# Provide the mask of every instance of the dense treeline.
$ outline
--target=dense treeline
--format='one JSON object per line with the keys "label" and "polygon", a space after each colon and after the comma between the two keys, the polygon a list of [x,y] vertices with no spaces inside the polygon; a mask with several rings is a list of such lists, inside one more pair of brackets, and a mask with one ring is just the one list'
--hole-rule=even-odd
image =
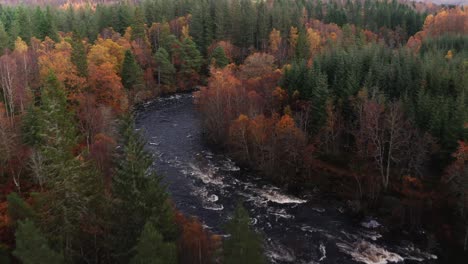
{"label": "dense treeline", "polygon": [[468,236],[466,220],[468,166],[466,149],[468,113],[466,93],[468,87],[466,10],[455,8],[428,16],[421,31],[408,39],[407,46],[396,47],[377,34],[348,24],[342,27],[314,20],[305,23],[301,29],[291,28],[288,36],[282,37],[275,28],[271,33],[267,53],[255,53],[247,57],[243,64],[224,67],[213,65],[208,85],[198,93],[196,99],[204,120],[204,125],[211,142],[225,146],[237,160],[262,172],[265,176],[279,184],[301,189],[318,185],[327,190],[354,201],[352,208],[357,211],[374,209],[390,217],[393,227],[405,226],[413,228],[445,225],[449,230],[432,229],[441,240],[466,249]]}
{"label": "dense treeline", "polygon": [[[389,38],[399,38],[404,39],[420,30],[424,19],[425,15],[414,10],[411,6],[394,1],[346,1],[339,3],[332,1],[293,1],[285,0],[269,1],[231,0],[181,0],[177,1],[165,0],[151,0],[141,2],[142,13],[136,16],[149,26],[156,22],[169,21],[192,13],[191,31],[195,41],[202,51],[206,50],[213,40],[221,40],[230,39],[232,43],[240,47],[245,55],[250,47],[263,50],[268,44],[268,37],[273,27],[286,35],[292,25],[300,28],[305,21],[316,19],[339,25],[350,24],[376,32],[380,31]],[[13,42],[17,36],[28,42],[32,36],[42,39],[47,35],[56,41],[56,30],[64,32],[77,32],[81,37],[85,37],[93,41],[102,30],[109,27],[123,35],[126,29],[135,20],[135,6],[130,4],[120,4],[118,5],[101,5],[76,8],[70,6],[51,12],[50,8],[42,9],[35,7],[22,6],[18,7],[2,7],[0,11],[0,19],[5,30]]]}
{"label": "dense treeline", "polygon": [[[134,104],[162,93],[188,90],[203,85],[196,97],[206,133],[213,142],[226,147],[239,162],[257,169],[276,183],[292,187],[320,184],[359,204],[361,209],[383,208],[401,224],[419,227],[424,216],[435,216],[432,223],[447,225],[449,231],[436,235],[466,249],[468,235],[466,207],[468,198],[466,131],[467,114],[465,93],[467,86],[466,11],[460,8],[445,10],[430,16],[416,10],[415,5],[389,1],[299,1],[279,0],[261,1],[239,0],[147,0],[137,4],[121,3],[117,5],[71,5],[60,7],[0,6],[0,169],[0,213],[1,261],[19,260],[25,263],[148,263],[149,259],[164,263],[191,263],[236,262],[263,263],[261,239],[250,227],[247,212],[239,205],[226,229],[233,236],[222,243],[220,238],[205,231],[198,220],[184,216],[172,205],[159,176],[151,170],[151,158],[144,150],[144,143],[136,132],[130,115]],[[398,197],[398,204],[386,204],[389,197]]]}
{"label": "dense treeline", "polygon": [[[66,11],[53,8],[7,7],[0,10],[2,54],[0,58],[0,201],[0,215],[1,263],[45,263],[192,263],[195,258],[200,263],[210,263],[221,260],[228,262],[235,258],[256,256],[259,264],[263,262],[262,242],[250,228],[248,215],[241,207],[232,219],[231,232],[236,232],[231,244],[222,245],[219,237],[208,233],[197,219],[184,216],[173,207],[159,176],[152,169],[152,158],[144,149],[145,143],[136,132],[131,115],[134,104],[163,92],[190,89],[200,82],[201,68],[205,61],[189,33],[190,15],[146,26],[142,6],[125,5],[118,8],[111,6],[101,7],[107,12],[126,17],[126,22],[94,27],[78,17],[71,17],[66,24],[60,18],[75,12],[97,22],[99,8],[70,8]],[[237,255],[239,244],[255,245],[244,255]],[[218,49],[217,58],[225,52]],[[115,31],[111,25],[123,33]]]}

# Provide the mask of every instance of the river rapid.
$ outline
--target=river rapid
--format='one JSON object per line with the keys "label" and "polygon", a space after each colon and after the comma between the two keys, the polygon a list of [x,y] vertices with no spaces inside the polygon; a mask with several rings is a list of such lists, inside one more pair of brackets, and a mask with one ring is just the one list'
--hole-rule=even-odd
{"label": "river rapid", "polygon": [[403,231],[399,234],[389,234],[386,227],[381,225],[378,219],[369,217],[361,221],[356,221],[348,211],[345,203],[320,199],[319,191],[299,196],[295,196],[261,179],[258,175],[246,169],[238,167],[228,156],[214,152],[204,143],[199,117],[193,103],[193,94],[181,94],[157,99],[143,105],[136,115],[137,128],[147,141],[147,148],[154,157],[154,169],[165,177],[164,181],[177,208],[185,214],[196,216],[206,228],[215,233],[225,235],[222,228],[231,215],[238,201],[242,200],[252,219],[252,226],[263,235],[268,263],[363,263],[374,264],[397,263],[438,263],[437,256],[428,251],[426,245]]}

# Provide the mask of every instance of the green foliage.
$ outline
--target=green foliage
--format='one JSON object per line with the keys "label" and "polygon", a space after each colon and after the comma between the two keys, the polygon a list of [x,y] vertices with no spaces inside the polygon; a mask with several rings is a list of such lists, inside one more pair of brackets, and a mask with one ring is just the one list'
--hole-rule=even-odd
{"label": "green foliage", "polygon": [[81,77],[87,77],[88,75],[88,69],[87,54],[86,49],[81,38],[78,37],[78,33],[76,31],[73,35],[73,39],[72,39],[71,43],[73,50],[72,49],[71,59],[72,63],[77,67],[78,73]]}
{"label": "green foliage", "polygon": [[[284,87],[291,93],[298,89],[302,98],[311,101],[314,112],[313,119],[313,126],[320,128],[324,121],[324,106],[327,96],[346,103],[363,87],[367,87],[370,93],[383,92],[387,99],[392,100],[403,98],[406,102],[407,109],[412,118],[423,131],[427,131],[437,138],[442,147],[440,159],[446,163],[450,155],[455,149],[458,141],[466,137],[463,126],[467,119],[467,101],[466,96],[467,82],[462,54],[455,54],[451,61],[445,58],[446,50],[438,50],[437,46],[449,47],[444,44],[434,44],[432,51],[428,50],[422,57],[416,56],[404,48],[392,50],[381,44],[368,44],[363,46],[355,45],[344,47],[337,47],[314,58],[314,65],[310,70],[304,61],[293,63],[290,68],[286,69],[282,82]],[[349,119],[354,118],[345,110],[343,116]],[[454,39],[452,47],[460,46],[459,41]]]}
{"label": "green foliage", "polygon": [[9,264],[13,261],[11,261],[10,252],[7,246],[2,244],[0,244],[0,263],[5,264]]}
{"label": "green foliage", "polygon": [[202,58],[201,54],[197,48],[196,44],[189,38],[185,38],[181,44],[181,55],[180,53],[181,58],[181,62],[180,73],[190,75],[194,73],[198,73],[200,71],[202,64]]}
{"label": "green foliage", "polygon": [[35,146],[40,143],[41,139],[40,134],[39,136],[40,130],[40,125],[39,112],[38,108],[33,105],[32,105],[27,108],[27,109],[22,121],[22,136],[24,143],[25,143],[30,146]]}
{"label": "green foliage", "polygon": [[55,41],[58,41],[58,33],[53,15],[50,7],[46,7],[45,12],[38,8],[36,10],[35,17],[35,21],[36,29],[35,36],[39,38],[40,39],[44,39],[48,37]]}
{"label": "green foliage", "polygon": [[162,235],[165,241],[174,241],[176,236],[177,231],[174,222],[174,213],[172,208],[168,202],[168,196],[161,182],[161,177],[151,170],[152,158],[144,149],[145,143],[134,129],[133,119],[129,117],[125,117],[122,121],[120,132],[121,140],[120,144],[122,147],[118,154],[118,161],[116,173],[113,178],[113,182],[115,209],[115,221],[112,234],[112,240],[115,244],[113,250],[121,257],[122,263],[129,259],[134,253],[134,246],[143,229],[145,223],[149,223],[155,227]]}
{"label": "green foliage", "polygon": [[130,90],[138,88],[144,86],[143,76],[143,72],[141,68],[136,61],[135,57],[134,56],[130,50],[126,50],[122,68],[122,82],[124,86],[127,90]]}
{"label": "green foliage", "polygon": [[137,7],[134,14],[133,21],[131,27],[132,27],[132,31],[131,40],[147,40],[145,28],[145,23],[144,16],[141,9]]}
{"label": "green foliage", "polygon": [[310,52],[309,42],[308,42],[306,34],[304,31],[305,30],[300,30],[299,35],[297,41],[297,45],[295,50],[294,59],[297,60],[303,60],[307,61],[311,55]]}
{"label": "green foliage", "polygon": [[250,219],[248,213],[241,204],[238,204],[233,216],[231,220],[227,224],[225,230],[230,236],[223,244],[223,249],[224,263],[230,264],[239,263],[253,263],[251,264],[266,263],[263,251],[262,238],[250,228]]}
{"label": "green foliage", "polygon": [[138,242],[136,246],[136,255],[132,259],[130,263],[135,264],[146,264],[150,263],[159,264],[173,264],[177,263],[177,254],[176,247],[174,243],[170,243],[164,242],[162,235],[158,231],[151,223],[146,223],[144,227]]}
{"label": "green foliage", "polygon": [[4,26],[3,23],[0,22],[0,55],[3,55],[4,51],[9,47],[9,42],[10,42],[8,34],[6,31]]}
{"label": "green foliage", "polygon": [[75,246],[79,243],[77,239],[81,218],[84,214],[92,211],[96,200],[102,199],[102,178],[96,176],[96,172],[87,164],[83,163],[75,157],[74,149],[77,144],[77,132],[74,126],[74,118],[67,105],[67,99],[63,88],[52,72],[42,90],[41,105],[37,112],[38,136],[35,146],[37,153],[41,158],[39,164],[41,176],[44,180],[44,184],[48,191],[39,194],[38,198],[41,202],[41,211],[40,224],[48,238],[62,250],[67,259],[73,258]]}
{"label": "green foliage", "polygon": [[22,263],[27,264],[56,264],[65,263],[63,255],[60,254],[52,250],[49,245],[47,240],[44,236],[31,220],[20,221],[16,233],[16,248],[13,252],[13,255],[17,257]]}
{"label": "green foliage", "polygon": [[174,83],[175,74],[176,72],[175,68],[171,62],[169,57],[169,53],[162,47],[160,48],[159,48],[154,57],[157,65],[157,71],[158,77],[157,75],[158,84],[161,84],[170,85]]}
{"label": "green foliage", "polygon": [[18,221],[28,219],[34,219],[35,215],[35,213],[31,206],[24,201],[17,193],[13,192],[7,196],[8,208],[8,215],[12,222],[12,223],[16,224]]}
{"label": "green foliage", "polygon": [[213,51],[211,55],[210,60],[211,62],[215,61],[214,62],[217,67],[222,68],[229,64],[229,60],[226,55],[224,50],[221,46],[217,46]]}

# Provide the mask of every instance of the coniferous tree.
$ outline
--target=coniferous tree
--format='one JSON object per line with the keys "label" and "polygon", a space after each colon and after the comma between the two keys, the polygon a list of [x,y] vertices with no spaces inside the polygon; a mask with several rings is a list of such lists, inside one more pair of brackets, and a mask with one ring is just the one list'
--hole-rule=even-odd
{"label": "coniferous tree", "polygon": [[212,64],[214,62],[216,66],[222,68],[229,64],[229,60],[226,55],[224,50],[221,46],[217,46],[213,51],[211,55],[211,59],[210,60]]}
{"label": "coniferous tree", "polygon": [[189,74],[188,75],[199,72],[202,64],[202,57],[195,43],[189,38],[185,38],[182,43],[182,52],[181,56],[182,64],[180,71],[185,74]]}
{"label": "coniferous tree", "polygon": [[145,21],[145,19],[144,15],[139,7],[138,6],[135,10],[135,14],[134,15],[132,25],[131,23],[132,31],[131,40],[146,40]]}
{"label": "coniferous tree", "polygon": [[294,56],[294,59],[299,60],[303,60],[307,61],[310,57],[310,52],[309,41],[308,43],[306,32],[305,34],[304,30],[300,30],[299,33],[297,40],[297,43]]}
{"label": "coniferous tree", "polygon": [[201,48],[203,53],[207,52],[205,48],[209,46],[213,39],[213,19],[210,8],[210,4],[208,0],[202,0],[197,4],[193,6],[192,13],[193,17],[192,18],[191,30],[193,33],[194,39],[197,45]]}
{"label": "coniferous tree", "polygon": [[9,42],[10,42],[8,34],[6,31],[4,26],[3,23],[0,22],[0,55],[3,55],[4,51],[9,47]]}
{"label": "coniferous tree", "polygon": [[157,77],[158,83],[159,85],[163,84],[170,85],[174,83],[175,72],[176,72],[175,68],[171,62],[170,63],[169,53],[162,47],[160,48],[159,48],[155,55],[155,60],[157,65],[157,69],[156,71],[158,76]]}
{"label": "coniferous tree", "polygon": [[224,263],[230,264],[239,263],[250,263],[254,264],[265,263],[265,258],[264,258],[262,241],[261,237],[250,228],[250,220],[247,210],[240,204],[238,204],[232,219],[227,224],[225,229],[230,236],[223,244],[223,249]]}
{"label": "coniferous tree", "polygon": [[60,254],[51,249],[47,240],[44,236],[31,220],[26,220],[24,221],[20,221],[16,232],[16,248],[13,252],[13,255],[19,259],[22,263],[27,264],[58,264],[65,263],[63,255]]}
{"label": "coniferous tree", "polygon": [[125,55],[122,67],[122,75],[121,73],[123,86],[128,90],[134,89],[143,86],[143,72],[141,68],[136,61],[135,57],[134,56],[130,50],[125,51]]}
{"label": "coniferous tree", "polygon": [[79,76],[83,77],[87,77],[88,75],[88,66],[86,49],[81,38],[79,37],[77,32],[73,33],[73,38],[71,42],[73,50],[72,49],[71,60],[72,62],[76,67],[78,71]]}
{"label": "coniferous tree", "polygon": [[28,43],[29,43],[32,36],[33,36],[33,32],[32,30],[33,26],[31,22],[31,19],[30,14],[27,9],[23,7],[19,7],[17,13],[17,19],[16,17],[18,27],[18,31],[19,35],[18,36]]}
{"label": "coniferous tree", "polygon": [[61,249],[67,259],[72,259],[74,248],[78,244],[77,237],[81,216],[93,209],[90,205],[101,198],[100,188],[101,180],[89,166],[75,157],[74,149],[77,144],[77,131],[73,123],[74,117],[68,109],[67,100],[64,89],[52,72],[46,81],[41,94],[41,106],[37,113],[39,142],[36,146],[36,150],[42,157],[42,172],[45,185],[48,191],[39,194],[37,198],[41,206],[39,210],[40,214],[41,226],[46,235]]}
{"label": "coniferous tree", "polygon": [[151,170],[152,158],[144,149],[145,143],[135,131],[132,117],[125,117],[122,121],[120,132],[122,149],[118,154],[118,161],[116,173],[113,179],[113,184],[115,201],[115,216],[116,222],[114,223],[112,240],[115,244],[113,250],[120,256],[123,263],[127,262],[135,252],[134,248],[145,224],[150,223],[161,233],[165,241],[174,241],[176,234],[176,229],[174,223],[174,212],[168,202],[168,196],[161,182],[161,177]]}
{"label": "coniferous tree", "polygon": [[32,219],[35,217],[35,213],[31,207],[31,206],[26,203],[18,194],[13,192],[14,193],[10,193],[7,197],[8,205],[8,215],[11,220],[15,225],[19,220]]}
{"label": "coniferous tree", "polygon": [[141,234],[137,245],[136,246],[136,255],[132,259],[130,263],[133,264],[145,264],[149,263],[158,264],[173,264],[177,263],[177,253],[175,244],[170,242],[164,242],[162,235],[158,231],[152,224],[148,222],[145,225]]}

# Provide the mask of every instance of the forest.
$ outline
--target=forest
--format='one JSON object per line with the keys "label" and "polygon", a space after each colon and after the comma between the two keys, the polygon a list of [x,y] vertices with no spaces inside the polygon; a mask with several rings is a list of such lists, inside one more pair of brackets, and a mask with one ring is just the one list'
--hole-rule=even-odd
{"label": "forest", "polygon": [[299,192],[317,187],[334,198],[353,201],[356,215],[372,212],[383,217],[393,228],[426,229],[435,237],[446,255],[442,260],[452,264],[468,256],[468,97],[468,10],[462,6],[443,6],[419,2],[354,0],[339,1],[285,0],[144,0],[101,3],[58,1],[57,5],[0,5],[0,263],[266,263],[261,236],[252,228],[247,210],[239,203],[225,229],[231,236],[226,239],[205,229],[198,219],[178,211],[162,181],[164,177],[152,169],[153,158],[145,149],[145,142],[135,128],[133,113],[138,105],[159,96],[196,90],[194,97],[207,143],[230,155],[238,164],[256,171],[266,180],[292,192]]}

